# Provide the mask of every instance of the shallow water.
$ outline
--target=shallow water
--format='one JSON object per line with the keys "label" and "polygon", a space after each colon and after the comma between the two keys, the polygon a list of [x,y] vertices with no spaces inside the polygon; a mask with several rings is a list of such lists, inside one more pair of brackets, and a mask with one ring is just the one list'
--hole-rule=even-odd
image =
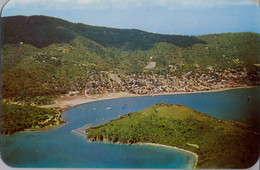
{"label": "shallow water", "polygon": [[[68,109],[64,114],[63,119],[69,123],[53,129],[49,131],[41,132],[31,132],[15,134],[10,136],[1,136],[1,142],[2,158],[9,166],[18,167],[55,167],[78,168],[186,168],[194,159],[192,155],[170,149],[158,147],[133,145],[120,145],[100,142],[92,143],[87,142],[86,138],[71,131],[90,123],[93,125],[101,124],[129,112],[138,111],[157,103],[162,102],[172,103],[185,105],[217,118],[229,120],[235,120],[252,124],[256,130],[259,125],[259,121],[260,87],[247,89],[239,89],[227,91],[210,93],[187,94],[156,96],[149,96],[128,98],[114,99],[94,102],[80,105],[76,107]],[[106,107],[111,107],[111,110],[107,110]]]}

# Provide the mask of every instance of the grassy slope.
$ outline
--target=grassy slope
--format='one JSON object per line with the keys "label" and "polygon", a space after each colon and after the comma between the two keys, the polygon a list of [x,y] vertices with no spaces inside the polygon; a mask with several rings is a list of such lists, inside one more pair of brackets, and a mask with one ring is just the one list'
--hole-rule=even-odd
{"label": "grassy slope", "polygon": [[[260,63],[260,52],[259,48],[260,40],[260,35],[255,33],[217,34],[194,37],[185,36],[153,34],[138,30],[129,30],[98,27],[81,24],[72,23],[57,18],[42,16],[34,16],[28,17],[22,16],[2,17],[2,41],[3,45],[1,51],[2,94],[4,98],[16,98],[16,100],[35,101],[37,96],[45,96],[58,95],[72,91],[79,91],[84,92],[84,87],[87,80],[86,76],[87,72],[111,71],[118,68],[127,72],[135,72],[142,73],[143,69],[152,56],[157,65],[154,71],[155,73],[166,74],[169,70],[169,65],[176,65],[177,71],[171,74],[180,76],[190,71],[199,72],[206,70],[210,65],[214,68],[247,68],[248,71],[255,71],[253,64]],[[46,104],[50,100],[44,100],[37,102],[40,104]],[[19,46],[18,42],[25,43]]]}
{"label": "grassy slope", "polygon": [[[198,70],[205,69],[210,66],[214,68],[241,68],[246,67],[249,71],[252,67],[252,64],[260,63],[260,51],[258,47],[260,46],[260,35],[255,33],[225,33],[221,34],[213,34],[201,36],[197,37],[207,42],[207,44],[195,44],[191,47],[181,48],[172,44],[164,43],[159,43],[155,45],[153,49],[148,50],[149,56],[154,56],[154,60],[158,63],[157,64],[163,67],[170,65],[176,65],[179,70],[188,72],[188,70]],[[178,66],[182,61],[184,65],[184,70],[179,66]],[[194,68],[197,64],[200,68]],[[237,60],[238,62],[234,61]]]}
{"label": "grassy slope", "polygon": [[[107,141],[132,144],[138,142],[147,142],[156,143],[173,146],[189,150],[198,154],[199,158],[197,168],[247,168],[253,165],[259,157],[259,143],[257,142],[259,138],[247,125],[237,122],[220,120],[210,117],[190,108],[179,105],[160,103],[147,108],[141,111],[129,114],[100,126],[87,129],[88,141]],[[199,148],[194,147],[187,145],[187,143],[199,145]]]}
{"label": "grassy slope", "polygon": [[[3,77],[2,81],[3,95],[6,98],[19,97],[23,99],[27,97],[44,96],[65,93],[71,90],[79,90],[79,86],[83,88],[86,81],[86,74],[88,70],[98,70],[102,68],[106,70],[114,66],[109,57],[106,51],[104,53],[101,47],[93,42],[89,42],[86,40],[81,40],[80,37],[72,41],[72,45],[68,44],[55,44],[39,49],[27,44],[21,46],[13,45],[5,45],[2,50],[2,56],[1,61]],[[97,53],[103,53],[105,55],[100,55]]]}

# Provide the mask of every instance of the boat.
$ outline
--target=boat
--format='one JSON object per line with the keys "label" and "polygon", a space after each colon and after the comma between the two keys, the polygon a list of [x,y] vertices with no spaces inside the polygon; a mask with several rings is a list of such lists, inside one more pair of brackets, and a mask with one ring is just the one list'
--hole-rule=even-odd
{"label": "boat", "polygon": [[110,107],[105,108],[108,110],[109,110],[113,109]]}

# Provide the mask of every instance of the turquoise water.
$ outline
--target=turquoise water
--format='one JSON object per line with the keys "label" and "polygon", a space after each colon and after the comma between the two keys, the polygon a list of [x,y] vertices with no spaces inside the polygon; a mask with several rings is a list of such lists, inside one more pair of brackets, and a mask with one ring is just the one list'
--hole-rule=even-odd
{"label": "turquoise water", "polygon": [[[235,120],[252,124],[256,130],[259,126],[259,121],[260,87],[248,89],[240,89],[221,92],[210,93],[188,94],[138,97],[107,100],[94,102],[81,105],[73,108],[69,108],[64,114],[63,119],[67,121],[67,125],[61,126],[45,132],[30,132],[1,137],[1,151],[3,161],[10,166],[15,167],[50,167],[83,168],[187,168],[188,164],[193,161],[193,157],[189,154],[164,148],[148,146],[129,145],[120,145],[100,142],[94,143],[89,143],[84,136],[80,136],[71,131],[90,123],[96,125],[101,124],[129,112],[138,111],[150,106],[156,103],[163,102],[173,103],[185,105],[217,118],[229,120]],[[112,110],[106,110],[107,107],[112,107]]]}

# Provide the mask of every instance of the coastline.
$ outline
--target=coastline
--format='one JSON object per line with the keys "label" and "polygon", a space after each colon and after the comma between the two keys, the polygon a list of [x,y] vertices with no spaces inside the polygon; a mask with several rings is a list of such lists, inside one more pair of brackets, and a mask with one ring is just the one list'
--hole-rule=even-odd
{"label": "coastline", "polygon": [[[54,104],[50,106],[54,107],[58,107],[62,109],[66,109],[69,107],[74,107],[81,104],[87,103],[104,100],[114,99],[119,98],[134,97],[153,96],[182,94],[186,94],[207,93],[212,93],[225,91],[237,89],[242,89],[258,87],[260,86],[242,86],[244,87],[225,88],[206,91],[186,92],[163,93],[162,93],[141,95],[126,93],[112,93],[100,94],[89,96],[82,96],[84,95],[78,96],[65,96],[56,100]],[[196,168],[198,161],[198,156],[196,153],[192,152],[191,151],[176,147],[167,145],[152,143],[136,143],[136,145],[146,145],[156,147],[162,147],[170,149],[172,149],[187,153],[192,155],[194,159],[194,162],[189,162],[188,167],[188,169],[196,169]],[[85,131],[86,127],[90,125],[91,124],[88,124],[80,128],[71,131],[77,134],[83,136],[87,134],[86,133]]]}
{"label": "coastline", "polygon": [[[198,155],[195,153],[188,150],[187,150],[173,146],[166,145],[154,143],[138,142],[136,143],[131,144],[132,145],[140,145],[156,147],[160,147],[169,149],[177,151],[184,152],[189,154],[193,157],[195,161],[193,162],[189,162],[188,167],[184,169],[196,169],[196,168],[198,161]],[[110,143],[122,145],[129,145],[129,144],[121,143],[116,143],[109,141],[100,141],[106,143]],[[79,134],[76,132],[73,133],[77,133],[79,135],[84,135],[80,133]]]}
{"label": "coastline", "polygon": [[86,95],[70,96],[62,96],[59,98],[55,99],[55,103],[50,105],[45,105],[39,107],[47,107],[59,109],[63,111],[70,107],[74,107],[82,104],[87,103],[104,100],[115,99],[119,98],[136,97],[155,96],[166,95],[170,95],[189,94],[206,93],[210,93],[219,92],[237,89],[251,88],[256,87],[260,87],[258,86],[242,86],[240,87],[227,88],[204,91],[184,92],[172,92],[168,93],[166,92],[162,93],[150,94],[144,94],[144,95],[128,93],[128,92],[109,93],[97,94],[93,95],[89,95],[85,96]]}
{"label": "coastline", "polygon": [[[60,109],[60,113],[69,107],[74,107],[81,104],[87,103],[104,100],[105,100],[128,97],[139,97],[150,96],[171,95],[180,94],[207,93],[211,93],[225,91],[237,89],[244,89],[258,87],[260,86],[245,86],[247,87],[226,88],[208,91],[185,92],[167,93],[150,94],[144,95],[139,95],[127,93],[110,93],[98,95],[88,96],[65,96],[57,99],[55,103],[54,105],[48,105],[43,107],[51,107],[56,109]],[[190,154],[191,154],[194,159],[189,160],[188,163],[187,169],[196,169],[196,167],[198,163],[198,155],[195,153],[188,150],[187,150],[173,146],[166,145],[153,143],[135,143],[135,145],[145,145],[155,147],[162,147],[170,149],[176,150]],[[67,124],[69,122],[65,122],[67,123],[57,125],[51,127],[40,129],[27,129],[23,131],[20,132],[23,133],[34,131],[47,131],[54,128],[59,127],[61,127]],[[87,126],[91,126],[91,124],[88,124],[80,128],[71,131],[74,133],[84,136],[86,135],[84,130]],[[59,107],[59,106],[63,106],[64,107]],[[59,102],[63,102],[61,103],[57,103]]]}
{"label": "coastline", "polygon": [[188,150],[183,149],[176,147],[167,145],[152,143],[136,143],[136,145],[145,145],[150,146],[161,147],[171,149],[176,150],[190,154],[194,157],[195,161],[194,164],[191,165],[190,163],[187,169],[196,169],[196,168],[198,161],[198,155],[195,153]]}
{"label": "coastline", "polygon": [[64,121],[63,123],[62,121],[62,123],[50,126],[48,126],[40,128],[35,128],[25,129],[22,131],[16,133],[32,132],[39,132],[48,131],[58,127],[61,127],[67,124],[68,123]]}

